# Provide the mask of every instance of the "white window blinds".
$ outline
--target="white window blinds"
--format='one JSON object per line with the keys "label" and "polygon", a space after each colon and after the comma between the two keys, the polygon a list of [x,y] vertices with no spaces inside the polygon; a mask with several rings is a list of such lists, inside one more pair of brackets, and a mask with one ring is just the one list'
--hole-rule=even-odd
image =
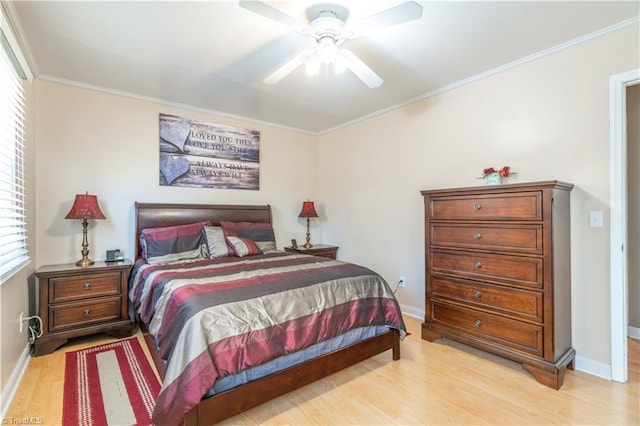
{"label": "white window blinds", "polygon": [[24,160],[24,95],[23,86],[15,66],[17,62],[3,30],[0,34],[2,41],[2,57],[0,63],[0,284],[12,275],[28,262],[25,209]]}

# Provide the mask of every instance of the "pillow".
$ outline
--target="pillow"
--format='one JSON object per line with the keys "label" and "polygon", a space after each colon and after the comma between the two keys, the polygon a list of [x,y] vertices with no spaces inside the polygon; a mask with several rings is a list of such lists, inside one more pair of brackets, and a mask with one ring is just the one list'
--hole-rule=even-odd
{"label": "pillow", "polygon": [[262,252],[256,244],[255,242],[248,238],[244,238],[233,236],[228,236],[227,238],[236,256],[242,257],[261,254]]}
{"label": "pillow", "polygon": [[235,255],[231,247],[227,243],[222,227],[218,226],[203,226],[202,230],[206,245],[208,249],[208,258],[214,258],[231,256]]}
{"label": "pillow", "polygon": [[261,222],[233,222],[221,221],[220,224],[225,232],[225,236],[237,236],[243,238],[250,238],[259,248],[263,252],[277,249],[276,245],[274,232],[271,223]]}
{"label": "pillow", "polygon": [[165,227],[142,229],[140,237],[140,241],[143,252],[142,257],[146,259],[149,264],[157,264],[188,260],[202,259],[206,257],[206,245],[203,237],[202,228],[207,225],[212,225],[208,221],[190,224]]}

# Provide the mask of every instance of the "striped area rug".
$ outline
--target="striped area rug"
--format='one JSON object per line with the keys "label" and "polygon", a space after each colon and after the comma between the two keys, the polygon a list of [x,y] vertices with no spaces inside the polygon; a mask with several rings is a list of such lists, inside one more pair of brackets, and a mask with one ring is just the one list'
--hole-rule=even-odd
{"label": "striped area rug", "polygon": [[85,425],[89,426],[116,425],[150,425],[153,408],[160,389],[160,384],[137,339],[133,337],[111,343],[72,352],[66,352],[62,425]]}

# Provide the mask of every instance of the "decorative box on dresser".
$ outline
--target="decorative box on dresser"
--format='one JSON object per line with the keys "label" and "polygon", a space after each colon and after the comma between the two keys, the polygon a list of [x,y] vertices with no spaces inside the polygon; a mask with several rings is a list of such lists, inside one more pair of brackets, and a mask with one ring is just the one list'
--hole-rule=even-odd
{"label": "decorative box on dresser", "polygon": [[573,184],[556,181],[498,185],[422,191],[425,206],[426,308],[425,320],[422,326],[422,338],[429,341],[445,337],[500,355],[518,362],[542,384],[557,389],[561,388],[566,368],[574,369],[575,350],[571,346],[570,195]]}
{"label": "decorative box on dresser", "polygon": [[39,295],[39,315],[42,320],[43,335],[35,341],[35,357],[53,352],[71,338],[102,332],[106,332],[115,337],[124,337],[132,335],[132,325],[128,317],[128,279],[132,263],[126,260],[117,262],[106,262],[96,261],[94,265],[86,267],[79,267],[74,264],[46,265],[39,268],[35,274],[38,279]]}

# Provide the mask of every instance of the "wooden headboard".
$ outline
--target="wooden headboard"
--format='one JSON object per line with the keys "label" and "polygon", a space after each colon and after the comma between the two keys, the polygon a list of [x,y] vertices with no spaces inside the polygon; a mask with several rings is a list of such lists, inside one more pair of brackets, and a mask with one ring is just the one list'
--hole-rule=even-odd
{"label": "wooden headboard", "polygon": [[224,205],[190,204],[146,203],[135,202],[135,260],[141,256],[141,248],[139,242],[139,236],[142,229],[187,224],[209,220],[214,225],[219,225],[221,221],[228,221],[239,222],[243,221],[254,222],[265,222],[272,223],[271,205]]}

